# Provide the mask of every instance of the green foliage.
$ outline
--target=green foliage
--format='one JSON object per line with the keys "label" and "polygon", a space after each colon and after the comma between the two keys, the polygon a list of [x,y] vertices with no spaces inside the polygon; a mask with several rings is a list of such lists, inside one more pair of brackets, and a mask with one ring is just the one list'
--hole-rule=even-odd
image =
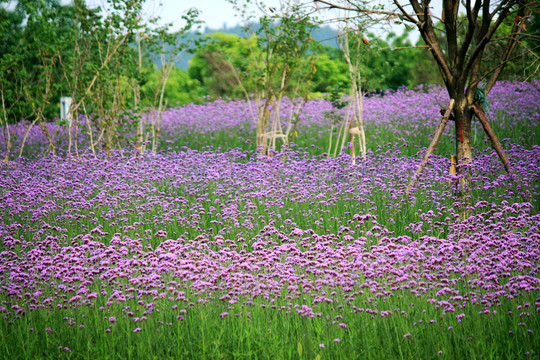
{"label": "green foliage", "polygon": [[[403,86],[410,88],[420,84],[440,84],[440,78],[437,68],[433,64],[429,53],[423,47],[416,48],[410,43],[409,32],[405,32],[399,36],[393,33],[388,34],[386,39],[377,38],[374,34],[369,34],[369,44],[360,44],[361,53],[355,56],[361,56],[359,63],[362,76],[362,87],[364,91],[372,92],[387,89],[396,89]],[[313,91],[327,93],[337,86],[345,89],[349,88],[348,68],[342,53],[338,50],[329,46],[322,47],[316,65],[317,70],[313,79]],[[349,37],[350,47],[355,47],[356,42],[362,41],[362,38]]]}
{"label": "green foliage", "polygon": [[333,91],[331,90],[337,86],[347,88],[350,81],[348,74],[348,69],[347,65],[337,50],[327,46],[318,57],[315,64],[316,70],[313,75],[312,84],[313,82],[312,92],[329,93]]}
{"label": "green foliage", "polygon": [[[107,0],[103,7],[89,8],[83,0],[76,0],[70,5],[63,5],[57,0],[26,0],[17,2],[15,9],[0,5],[0,27],[4,41],[0,47],[0,65],[1,123],[5,139],[9,138],[7,122],[13,123],[22,119],[32,121],[25,134],[37,123],[49,141],[49,151],[54,152],[54,138],[58,132],[52,133],[43,123],[57,117],[59,110],[59,97],[69,95],[73,100],[70,112],[75,123],[63,121],[59,122],[71,128],[77,126],[79,112],[87,115],[91,121],[84,126],[91,140],[90,145],[93,152],[99,142],[107,153],[113,147],[121,148],[129,145],[135,126],[140,120],[130,110],[140,106],[157,107],[160,112],[166,100],[163,95],[176,55],[186,50],[190,43],[185,37],[198,23],[198,10],[190,9],[182,17],[183,27],[175,33],[169,31],[170,25],[156,27],[157,18],[142,22],[144,0]],[[158,53],[161,57],[158,80],[148,83],[154,70],[148,58],[149,53]],[[193,101],[197,96],[192,91],[188,96],[177,93],[172,95],[180,102]],[[180,74],[176,86],[197,86]],[[159,127],[152,121],[152,139],[154,143],[159,134]],[[141,104],[140,87],[145,84],[146,98]]]}
{"label": "green foliage", "polygon": [[438,66],[433,59],[433,57],[427,48],[425,43],[423,39],[419,39],[416,45],[418,48],[416,51],[416,56],[414,57],[412,73],[413,85],[414,86],[421,84],[443,85],[443,83]]}
{"label": "green foliage", "polygon": [[[227,97],[238,98],[261,91],[265,92],[264,98],[280,97],[285,93],[296,95],[312,91],[311,78],[316,71],[315,57],[317,44],[313,41],[311,34],[318,25],[309,15],[303,13],[298,7],[292,6],[291,8],[275,10],[260,18],[258,24],[249,23],[244,32],[249,35],[245,38],[233,34],[215,33],[207,35],[204,40],[204,44],[199,47],[191,61],[188,71],[190,77],[199,81],[207,90],[209,94],[215,97]],[[327,74],[338,69],[326,59]],[[247,9],[233,2],[239,12],[246,13]],[[323,90],[328,86],[319,78],[320,87],[315,91]]]}
{"label": "green foliage", "polygon": [[261,55],[261,50],[257,45],[257,39],[253,37],[247,39],[232,34],[218,33],[208,34],[203,40],[203,44],[199,46],[190,62],[188,73],[191,78],[200,82],[209,95],[216,97],[239,97],[243,96],[240,86],[243,84],[248,92],[254,92],[255,88],[255,84],[253,80],[253,74],[256,70],[254,64]]}
{"label": "green foliage", "polygon": [[[540,52],[540,48],[538,44],[538,39],[526,37],[522,39],[522,46],[517,47],[513,54],[513,59],[506,64],[499,78],[501,80],[525,79],[531,76],[540,79],[540,75],[535,70]],[[494,36],[495,40],[489,43],[485,50],[485,60],[482,67],[483,72],[487,72],[492,70],[499,65],[498,55],[502,53],[512,31],[512,27],[516,18],[511,16],[506,18],[497,30]],[[531,20],[531,24],[525,24],[524,34],[538,34],[539,29],[534,27],[538,25],[538,15],[536,14]]]}
{"label": "green foliage", "polygon": [[368,91],[374,91],[382,89],[396,89],[402,86],[410,87],[414,85],[413,74],[414,59],[419,52],[415,49],[409,48],[412,46],[408,37],[408,32],[404,32],[400,37],[393,33],[387,34],[386,41],[379,38],[375,38],[373,34],[369,34],[370,40],[369,49],[364,56],[365,60],[361,62],[361,71],[364,81],[363,87]]}
{"label": "green foliage", "polygon": [[[186,71],[174,67],[171,72],[165,87],[164,97],[168,105],[172,107],[192,103],[202,103],[202,98],[205,94],[199,81],[190,77]],[[152,96],[155,89],[158,85],[160,76],[160,70],[156,69],[148,76],[146,83],[142,87],[141,92],[143,93],[143,97],[148,97]]]}
{"label": "green foliage", "polygon": [[[0,26],[3,40],[0,46],[0,79],[5,102],[4,110],[10,123],[23,119],[32,120],[38,116],[53,117],[58,111],[57,105],[51,105],[50,99],[55,97],[65,85],[60,70],[59,53],[66,50],[66,39],[69,40],[73,22],[74,6],[61,6],[59,1],[47,0],[27,0],[18,2],[14,10],[8,10],[5,6],[0,6]],[[1,1],[2,5],[7,2]]]}

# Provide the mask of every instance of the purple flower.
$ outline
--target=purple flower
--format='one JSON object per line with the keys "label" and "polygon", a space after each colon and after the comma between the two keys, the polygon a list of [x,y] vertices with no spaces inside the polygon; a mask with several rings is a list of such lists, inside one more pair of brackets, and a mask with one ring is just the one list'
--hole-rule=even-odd
{"label": "purple flower", "polygon": [[135,333],[142,331],[142,328],[136,328],[132,331]]}
{"label": "purple flower", "polygon": [[224,318],[228,316],[230,314],[228,312],[224,312],[219,315],[221,318]]}
{"label": "purple flower", "polygon": [[335,337],[334,342],[339,343],[341,341],[340,338],[336,338]]}
{"label": "purple flower", "polygon": [[320,343],[319,346],[320,348],[324,348],[325,346],[325,344],[324,343]]}
{"label": "purple flower", "polygon": [[109,322],[113,323],[117,321],[117,319],[113,316],[112,315],[109,319]]}

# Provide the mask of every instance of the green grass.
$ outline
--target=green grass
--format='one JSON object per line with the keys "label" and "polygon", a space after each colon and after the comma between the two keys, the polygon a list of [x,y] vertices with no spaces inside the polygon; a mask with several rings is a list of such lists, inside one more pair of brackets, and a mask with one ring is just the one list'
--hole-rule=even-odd
{"label": "green grass", "polygon": [[[141,317],[142,309],[134,299],[108,306],[100,304],[90,307],[64,308],[51,311],[31,311],[12,322],[0,321],[0,352],[2,358],[17,359],[41,358],[48,359],[119,359],[209,358],[216,359],[346,359],[474,359],[525,358],[528,352],[530,358],[538,358],[537,333],[540,323],[533,307],[517,310],[518,302],[506,299],[493,309],[497,314],[478,314],[480,307],[472,306],[444,314],[416,296],[398,293],[394,296],[370,301],[369,294],[357,298],[350,306],[339,308],[339,304],[345,304],[347,299],[336,295],[333,304],[315,304],[305,301],[315,312],[325,314],[314,318],[299,316],[284,297],[274,303],[276,309],[256,303],[248,306],[240,303],[225,307],[222,303],[208,302],[188,309],[181,320],[176,319],[179,312],[171,309],[171,302],[164,300],[158,302],[153,314],[145,321],[135,323],[132,317]],[[377,310],[378,314],[372,315],[366,312],[351,312],[352,306]],[[524,300],[534,304],[535,298],[532,294]],[[460,323],[455,316],[459,314],[466,314]],[[393,315],[381,316],[381,311],[391,311]],[[134,316],[126,315],[126,308],[134,312]],[[520,316],[520,312],[529,312],[531,316]],[[113,324],[108,319],[113,316],[117,319]],[[229,315],[223,318],[219,315],[226,311]],[[345,329],[338,324],[347,324]]]}

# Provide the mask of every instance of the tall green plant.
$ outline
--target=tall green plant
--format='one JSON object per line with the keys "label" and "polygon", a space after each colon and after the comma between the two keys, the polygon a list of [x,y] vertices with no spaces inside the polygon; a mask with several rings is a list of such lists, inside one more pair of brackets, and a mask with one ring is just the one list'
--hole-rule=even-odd
{"label": "tall green plant", "polygon": [[[72,94],[74,101],[71,111],[75,114],[72,118],[77,119],[76,115],[81,108],[87,113],[87,127],[90,139],[90,147],[94,153],[98,144],[108,154],[111,149],[126,146],[126,138],[131,132],[131,122],[126,114],[128,94],[132,91],[132,79],[136,71],[136,51],[131,45],[135,40],[136,34],[145,29],[146,23],[142,20],[144,0],[108,0],[105,8],[100,11],[87,11],[82,1],[76,2],[81,12],[81,26],[77,36],[80,43],[88,43],[92,45],[78,47],[78,57],[87,57],[88,62],[79,62],[76,55],[73,59],[76,68],[81,72],[67,73],[66,78],[72,79],[71,83],[79,85],[72,88]],[[79,73],[84,75],[77,79],[71,76]],[[95,128],[97,139],[93,140]],[[88,110],[94,115],[89,117]]]}

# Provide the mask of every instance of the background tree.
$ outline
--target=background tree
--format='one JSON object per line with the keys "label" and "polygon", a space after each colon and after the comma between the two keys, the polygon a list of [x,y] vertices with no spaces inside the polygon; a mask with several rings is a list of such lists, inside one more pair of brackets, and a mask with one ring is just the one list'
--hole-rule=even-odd
{"label": "background tree", "polygon": [[8,152],[7,158],[13,145],[9,124],[24,120],[25,132],[19,135],[22,139],[19,148],[19,156],[22,154],[26,140],[34,125],[38,124],[44,136],[48,142],[48,151],[55,152],[54,140],[57,133],[45,125],[45,121],[58,113],[57,99],[65,84],[62,74],[59,54],[69,51],[65,43],[69,43],[74,25],[74,6],[62,6],[57,0],[26,0],[17,2],[15,8],[10,10],[5,6],[0,7],[0,27],[7,32],[7,40],[1,48],[0,59],[0,91],[2,97],[2,117],[4,124],[4,138]]}
{"label": "background tree", "polygon": [[370,37],[370,46],[363,62],[363,72],[366,82],[365,87],[367,90],[396,89],[403,86],[410,87],[414,86],[413,68],[416,59],[420,53],[420,49],[415,49],[409,38],[410,32],[406,31],[399,35],[391,32],[386,36],[386,40],[379,38],[375,38],[371,33]]}
{"label": "background tree", "polygon": [[[455,100],[453,111],[457,144],[457,159],[462,164],[470,161],[472,157],[471,136],[471,127],[475,95],[481,83],[486,82],[483,91],[488,94],[508,62],[512,60],[512,53],[517,46],[523,43],[523,39],[533,35],[524,33],[527,23],[540,5],[537,1],[517,0],[503,0],[495,2],[476,0],[467,0],[463,2],[456,0],[443,0],[443,14],[434,14],[429,0],[411,0],[406,3],[398,0],[394,0],[392,9],[369,8],[365,2],[348,0],[315,0],[321,8],[345,10],[351,17],[357,14],[364,14],[384,20],[392,19],[411,23],[416,27],[438,66],[441,76],[451,98]],[[495,55],[494,68],[486,69],[482,66],[487,56],[488,45],[496,41],[496,32],[506,20],[510,20],[511,30],[502,40],[504,45]],[[460,6],[466,12],[462,22],[459,15]],[[466,34],[463,38],[459,36],[461,30]],[[436,26],[440,19],[441,28]]]}
{"label": "background tree", "polygon": [[[62,41],[69,40],[70,34],[75,24],[75,5],[62,5],[59,0],[23,0],[17,2],[15,7],[11,9],[8,5],[9,1],[0,1],[0,61],[2,65],[2,87],[5,92],[5,101],[10,110],[8,116],[10,123],[15,122],[22,118],[29,120],[35,119],[34,108],[43,106],[43,116],[48,119],[57,114],[58,106],[38,95],[44,93],[46,83],[44,69],[47,68],[52,80],[48,95],[54,99],[65,85],[58,60],[59,51],[67,50]],[[10,86],[10,83],[19,83],[24,80],[33,84],[33,88],[25,87],[26,97],[31,96],[33,101],[16,101],[22,97],[17,92],[17,86]],[[9,68],[18,70],[10,72]],[[24,90],[19,86],[19,91]],[[40,102],[45,100],[46,104]]]}

